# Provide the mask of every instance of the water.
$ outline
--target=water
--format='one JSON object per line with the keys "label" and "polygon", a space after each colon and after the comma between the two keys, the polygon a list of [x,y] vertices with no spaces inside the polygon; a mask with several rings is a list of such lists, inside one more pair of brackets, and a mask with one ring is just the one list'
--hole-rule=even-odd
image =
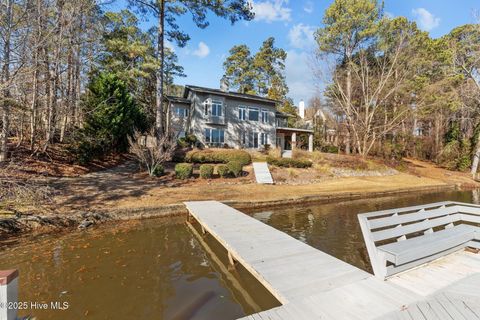
{"label": "water", "polygon": [[372,272],[366,248],[357,218],[357,214],[367,212],[402,207],[417,205],[448,200],[473,203],[478,203],[478,190],[472,191],[452,191],[448,192],[398,195],[397,196],[335,202],[324,204],[282,208],[271,210],[254,211],[250,212],[255,218],[304,242],[335,257],[369,272]]}
{"label": "water", "polygon": [[[18,268],[20,272],[20,301],[46,303],[54,301],[67,302],[69,306],[65,311],[25,309],[20,315],[32,315],[39,319],[206,319],[234,319],[279,305],[277,301],[242,268],[228,270],[226,254],[221,246],[208,237],[197,237],[185,226],[183,218],[131,222],[98,228],[90,231],[42,238],[30,243],[15,246],[0,253],[0,269]],[[362,212],[448,200],[474,202],[477,192],[465,191],[407,195],[391,197],[292,207],[250,212],[254,217],[317,248],[370,272],[368,257],[358,224],[356,215]]]}
{"label": "water", "polygon": [[[229,272],[218,264],[226,265],[226,259],[214,260],[204,249],[197,239],[185,225],[182,218],[167,223],[163,220],[150,220],[100,228],[88,232],[47,238],[2,252],[0,259],[0,269],[18,268],[20,273],[20,302],[28,302],[29,308],[21,312],[22,316],[30,315],[40,319],[209,319],[233,319],[279,305],[274,299],[244,271]],[[31,302],[49,303],[53,301],[68,302],[68,310],[35,310],[29,306]],[[253,304],[245,300],[246,290],[259,293],[259,300]]]}

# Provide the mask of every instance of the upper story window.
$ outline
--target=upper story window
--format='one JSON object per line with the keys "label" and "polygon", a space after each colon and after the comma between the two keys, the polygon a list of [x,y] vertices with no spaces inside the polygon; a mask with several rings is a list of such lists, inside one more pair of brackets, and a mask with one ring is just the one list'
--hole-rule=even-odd
{"label": "upper story window", "polygon": [[238,113],[239,120],[246,120],[246,108],[242,106],[240,107],[239,108],[239,115]]}
{"label": "upper story window", "polygon": [[212,108],[211,113],[214,117],[215,116],[221,117],[222,115],[222,103],[221,101],[217,101],[213,100],[211,104],[211,108]]}
{"label": "upper story window", "polygon": [[259,119],[259,108],[251,107],[249,109],[249,120],[254,121],[258,121]]}
{"label": "upper story window", "polygon": [[210,115],[219,117],[223,116],[223,106],[221,101],[207,99],[203,104],[204,104],[204,114],[206,115]]}
{"label": "upper story window", "polygon": [[186,108],[176,107],[175,109],[175,113],[178,117],[183,118],[184,118],[188,117],[189,113],[189,110]]}
{"label": "upper story window", "polygon": [[268,112],[267,110],[263,110],[262,108],[261,113],[261,119],[262,123],[268,123]]}

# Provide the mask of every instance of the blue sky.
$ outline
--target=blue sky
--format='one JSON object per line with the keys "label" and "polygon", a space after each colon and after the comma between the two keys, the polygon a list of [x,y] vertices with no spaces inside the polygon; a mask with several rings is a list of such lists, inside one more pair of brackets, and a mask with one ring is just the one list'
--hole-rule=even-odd
{"label": "blue sky", "polygon": [[[286,66],[286,77],[290,90],[290,95],[297,104],[301,99],[309,100],[322,85],[318,80],[314,80],[310,61],[314,48],[313,33],[320,25],[325,10],[334,0],[252,0],[256,16],[254,20],[249,22],[239,22],[233,26],[227,21],[213,16],[209,18],[210,26],[203,30],[196,28],[188,14],[179,19],[179,24],[192,38],[185,48],[173,47],[179,58],[180,64],[184,66],[187,78],[177,79],[178,84],[190,84],[215,88],[219,88],[219,81],[223,74],[222,64],[231,47],[238,44],[247,44],[254,53],[265,39],[271,36],[275,37],[277,46],[286,50],[288,54]],[[457,26],[474,22],[475,13],[480,11],[480,0],[385,0],[385,12],[393,16],[405,16],[411,20],[416,21],[421,29],[429,31],[432,37],[441,37]],[[124,7],[121,1],[104,10],[118,10]],[[155,24],[153,19],[148,19],[141,24],[146,28]]]}

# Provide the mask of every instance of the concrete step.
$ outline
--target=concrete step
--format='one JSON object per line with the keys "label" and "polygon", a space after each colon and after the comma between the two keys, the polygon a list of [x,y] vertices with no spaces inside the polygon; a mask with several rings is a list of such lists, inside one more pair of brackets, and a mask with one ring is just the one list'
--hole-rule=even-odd
{"label": "concrete step", "polygon": [[253,164],[254,172],[256,179],[257,183],[262,184],[273,184],[274,182],[268,167],[268,164],[264,162],[254,162]]}

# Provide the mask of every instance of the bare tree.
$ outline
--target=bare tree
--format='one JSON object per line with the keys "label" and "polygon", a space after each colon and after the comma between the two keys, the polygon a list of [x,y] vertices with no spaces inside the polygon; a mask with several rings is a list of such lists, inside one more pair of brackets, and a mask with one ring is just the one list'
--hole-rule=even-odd
{"label": "bare tree", "polygon": [[171,160],[175,151],[177,145],[175,136],[172,134],[164,134],[159,140],[155,133],[153,129],[148,136],[136,131],[133,137],[129,137],[130,151],[136,158],[141,165],[145,167],[150,176],[154,176],[157,169],[160,166],[164,163]]}

